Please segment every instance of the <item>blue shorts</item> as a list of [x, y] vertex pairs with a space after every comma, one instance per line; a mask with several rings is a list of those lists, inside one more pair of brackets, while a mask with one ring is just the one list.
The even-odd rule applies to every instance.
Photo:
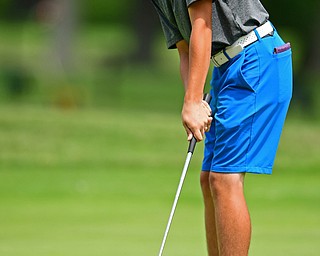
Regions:
[[278, 53], [273, 52], [275, 48], [284, 45], [283, 41], [275, 30], [274, 35], [262, 38], [245, 48], [242, 52], [225, 64], [218, 68], [214, 67], [211, 85], [212, 100], [210, 104], [213, 112], [213, 119], [210, 131], [206, 133], [204, 157], [202, 171], [208, 171], [228, 173], [239, 173], [243, 172], [265, 174], [271, 174], [276, 152], [292, 94], [292, 68], [291, 49]]

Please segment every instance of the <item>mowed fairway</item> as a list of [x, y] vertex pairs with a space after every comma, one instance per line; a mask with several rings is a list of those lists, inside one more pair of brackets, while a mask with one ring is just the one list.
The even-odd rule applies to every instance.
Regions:
[[[120, 256], [146, 256], [157, 255], [161, 242], [186, 155], [187, 144], [178, 113], [106, 109], [100, 110], [83, 109], [64, 111], [49, 108], [18, 106], [0, 106], [0, 256], [32, 256], [36, 255], [51, 256], [93, 256], [97, 255]], [[320, 255], [320, 128], [318, 124], [309, 124], [289, 119], [284, 131], [272, 176], [247, 175], [246, 190], [253, 226], [251, 255], [264, 256], [302, 255], [313, 256]], [[181, 256], [199, 256], [206, 255], [205, 240], [203, 232], [202, 204], [198, 178], [202, 155], [203, 145], [199, 143], [192, 161], [168, 238], [164, 255]]]

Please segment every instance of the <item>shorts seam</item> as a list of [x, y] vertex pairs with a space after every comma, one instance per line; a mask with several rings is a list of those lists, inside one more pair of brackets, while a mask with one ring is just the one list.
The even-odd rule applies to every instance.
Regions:
[[[256, 46], [253, 45], [253, 47], [258, 57], [257, 59], [258, 61], [257, 66], [258, 64], [259, 79], [257, 84], [258, 86], [256, 90], [255, 88], [253, 92], [254, 96], [254, 104], [253, 102], [254, 113], [251, 118], [250, 125], [250, 129], [249, 142], [246, 151], [245, 155], [245, 159], [244, 161], [247, 166], [248, 162], [248, 156], [250, 148], [251, 148], [252, 142], [253, 126], [254, 122], [257, 112], [257, 100], [256, 102], [257, 96], [257, 90], [260, 86], [261, 75], [260, 70], [261, 70], [260, 65], [260, 59]], [[240, 78], [241, 76], [241, 71], [243, 63], [242, 64], [240, 68], [239, 67], [238, 73], [240, 73]], [[244, 49], [244, 60], [246, 57], [246, 53]], [[253, 88], [250, 84], [249, 86]], [[247, 83], [246, 80], [245, 82]]]
[[[249, 142], [246, 153], [246, 157], [245, 162], [247, 166], [248, 164], [248, 159], [249, 151], [252, 146], [252, 142], [253, 128], [254, 121], [256, 117], [257, 111], [257, 92], [255, 89], [254, 98], [254, 113], [251, 119], [250, 130], [250, 137]], [[259, 73], [258, 88], [256, 89], [260, 88], [261, 75], [260, 60], [260, 59], [256, 46], [254, 46], [255, 51], [258, 57], [258, 71]]]

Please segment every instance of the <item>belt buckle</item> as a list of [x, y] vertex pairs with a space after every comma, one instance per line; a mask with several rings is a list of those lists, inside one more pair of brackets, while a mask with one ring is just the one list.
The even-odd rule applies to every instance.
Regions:
[[224, 64], [229, 61], [228, 55], [227, 57], [224, 51], [225, 50], [221, 50], [221, 51], [214, 55], [211, 59], [215, 66], [218, 67], [222, 66]]
[[219, 52], [213, 56], [212, 57], [211, 59], [213, 63], [216, 67], [220, 67], [221, 66], [229, 61], [241, 52], [244, 48], [240, 45], [237, 45], [233, 46], [229, 46]]

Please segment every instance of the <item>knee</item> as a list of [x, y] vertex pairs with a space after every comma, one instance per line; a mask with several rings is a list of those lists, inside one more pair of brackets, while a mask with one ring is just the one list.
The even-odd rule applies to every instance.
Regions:
[[204, 195], [208, 195], [213, 196], [210, 194], [217, 194], [218, 192], [218, 191], [222, 190], [225, 185], [220, 174], [213, 172], [202, 172], [200, 178], [200, 182], [202, 191]]
[[212, 172], [209, 176], [209, 184], [211, 192], [214, 197], [216, 197], [222, 193], [223, 193], [224, 187], [225, 185], [223, 184], [222, 177], [217, 173]]
[[203, 195], [206, 199], [206, 197], [211, 197], [211, 193], [210, 184], [209, 180], [210, 172], [206, 172], [202, 171], [200, 177], [200, 183]]
[[243, 186], [244, 174], [238, 174], [240, 173], [232, 174], [220, 173], [210, 172], [208, 179], [209, 184], [212, 195], [215, 198], [226, 195], [232, 196], [233, 193], [237, 193], [243, 191]]

